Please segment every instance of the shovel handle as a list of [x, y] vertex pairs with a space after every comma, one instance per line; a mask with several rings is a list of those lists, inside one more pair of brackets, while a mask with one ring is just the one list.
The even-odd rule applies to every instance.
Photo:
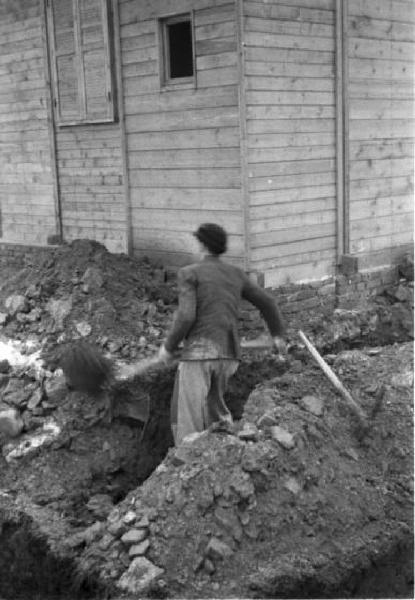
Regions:
[[366, 425], [367, 419], [364, 412], [341, 382], [333, 371], [310, 341], [307, 338], [301, 330], [298, 332], [299, 336], [312, 356], [318, 364], [326, 376], [341, 395], [357, 418], [361, 425]]

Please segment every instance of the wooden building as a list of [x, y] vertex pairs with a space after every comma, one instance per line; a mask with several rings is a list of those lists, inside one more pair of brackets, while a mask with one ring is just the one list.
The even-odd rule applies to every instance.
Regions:
[[56, 235], [67, 241], [83, 237], [102, 241], [111, 251], [150, 255], [173, 265], [188, 262], [195, 247], [191, 233], [202, 221], [221, 223], [230, 233], [229, 259], [264, 277], [265, 287], [331, 277], [345, 257], [356, 257], [362, 269], [388, 264], [413, 241], [414, 70], [415, 2], [407, 0], [0, 0], [0, 243], [45, 245]]

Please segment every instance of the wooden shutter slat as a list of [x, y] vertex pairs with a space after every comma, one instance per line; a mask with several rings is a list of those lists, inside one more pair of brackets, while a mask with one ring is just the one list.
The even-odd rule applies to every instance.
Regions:
[[108, 34], [108, 21], [106, 0], [78, 0], [80, 7], [80, 23], [82, 42], [82, 51], [84, 71], [86, 115], [87, 119], [95, 120], [101, 118], [105, 120], [113, 120], [112, 85], [110, 71], [110, 58]]
[[54, 83], [54, 91], [57, 107], [57, 119], [59, 124], [81, 119], [81, 106], [79, 94], [79, 83], [78, 79], [73, 6], [72, 0], [53, 0], [50, 5], [50, 10], [48, 14], [50, 18], [51, 64]]
[[51, 57], [55, 96], [57, 103], [57, 121], [62, 125], [73, 123], [111, 121], [114, 117], [108, 24], [107, 0], [51, 0], [48, 15], [50, 23]]

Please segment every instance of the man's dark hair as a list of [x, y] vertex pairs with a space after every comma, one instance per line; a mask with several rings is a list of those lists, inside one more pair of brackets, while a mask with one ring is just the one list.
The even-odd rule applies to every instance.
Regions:
[[198, 229], [194, 234], [197, 239], [209, 250], [209, 252], [215, 255], [219, 255], [227, 251], [227, 232], [220, 226], [213, 223], [205, 223], [200, 225]]

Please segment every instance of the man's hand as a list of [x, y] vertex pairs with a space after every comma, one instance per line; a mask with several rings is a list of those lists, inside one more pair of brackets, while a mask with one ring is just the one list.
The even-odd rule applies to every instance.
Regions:
[[282, 356], [286, 355], [287, 351], [287, 347], [285, 341], [282, 337], [276, 336], [273, 339], [274, 346], [277, 350], [280, 355]]
[[158, 356], [158, 360], [166, 365], [170, 365], [173, 362], [174, 358], [174, 354], [168, 351], [163, 344], [160, 348], [159, 351]]

